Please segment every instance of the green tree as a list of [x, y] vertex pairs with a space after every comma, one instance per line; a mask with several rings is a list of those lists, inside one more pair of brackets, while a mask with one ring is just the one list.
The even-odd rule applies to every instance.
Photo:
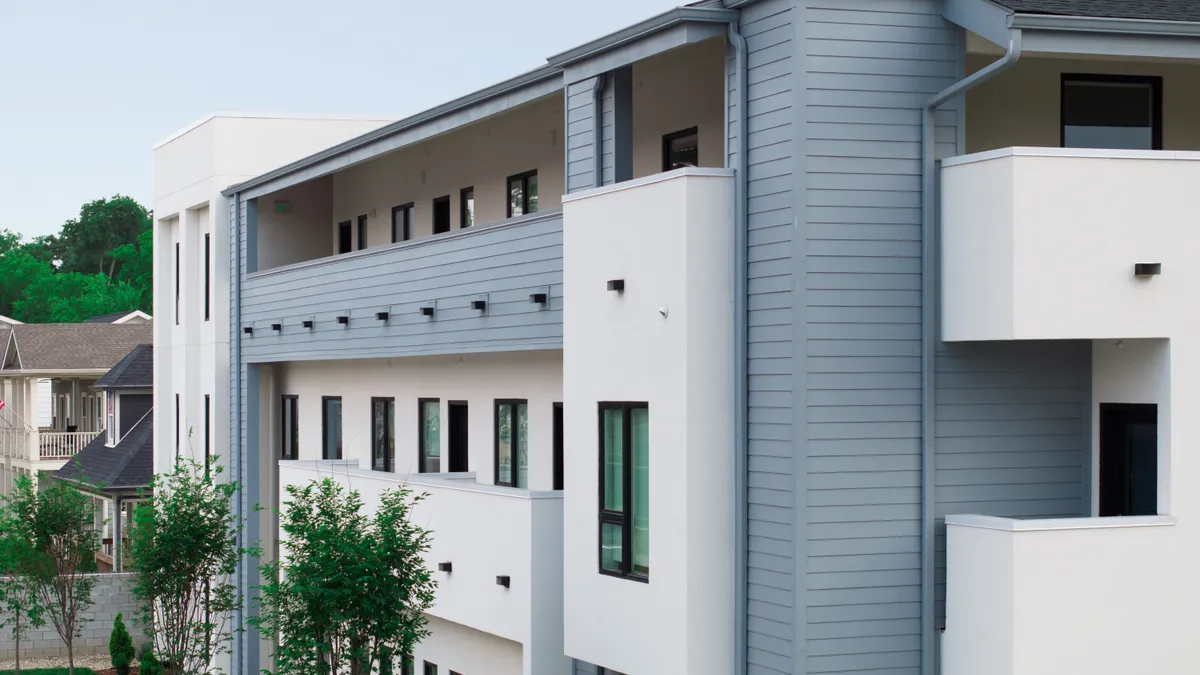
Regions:
[[125, 626], [122, 613], [118, 613], [115, 618], [109, 645], [110, 661], [116, 671], [116, 675], [129, 675], [132, 662], [136, 655], [132, 639]]
[[153, 230], [147, 230], [138, 236], [135, 242], [122, 245], [113, 250], [113, 255], [117, 260], [120, 271], [116, 280], [129, 284], [140, 292], [141, 297], [137, 308], [149, 314], [153, 312]]
[[260, 631], [279, 635], [275, 657], [278, 675], [349, 673], [359, 675], [387, 669], [390, 663], [380, 667], [381, 655], [407, 654], [429, 634], [425, 612], [433, 603], [436, 584], [421, 555], [430, 549], [431, 533], [410, 521], [411, 508], [424, 497], [404, 488], [384, 492], [374, 516], [363, 515], [361, 495], [329, 479], [285, 487], [288, 495], [280, 520], [282, 559], [261, 565], [264, 584], [259, 588], [258, 615], [249, 619]]
[[19, 549], [19, 558], [15, 562], [15, 569], [27, 578], [40, 606], [66, 646], [70, 675], [74, 675], [74, 640], [80, 636], [87, 620], [83, 615], [91, 605], [96, 567], [95, 556], [99, 543], [95, 510], [89, 498], [75, 489], [57, 480], [40, 492], [30, 476], [24, 475], [15, 478], [13, 491], [6, 497], [10, 517], [21, 519], [28, 534], [30, 545]]
[[26, 630], [44, 626], [43, 612], [29, 577], [18, 566], [31, 555], [29, 550], [32, 544], [32, 532], [28, 522], [15, 516], [14, 511], [7, 504], [0, 512], [0, 576], [0, 605], [4, 613], [0, 627], [10, 627], [15, 645], [15, 672], [19, 675], [21, 670], [20, 663], [21, 640]]
[[136, 241], [137, 236], [151, 228], [151, 217], [146, 208], [130, 197], [115, 194], [112, 198], [94, 200], [82, 206], [78, 217], [67, 221], [63, 226], [59, 238], [62, 248], [62, 272], [103, 273], [110, 278], [117, 278], [117, 260], [112, 253], [118, 246]]
[[0, 313], [21, 320], [27, 320], [20, 316], [16, 305], [24, 300], [29, 287], [46, 279], [54, 274], [53, 266], [48, 263], [38, 260], [19, 247], [0, 254]]
[[253, 552], [237, 548], [235, 542], [244, 524], [233, 515], [232, 505], [237, 489], [236, 483], [219, 481], [223, 469], [214, 463], [211, 472], [195, 461], [180, 459], [171, 473], [154, 477], [152, 499], [137, 506], [127, 551], [135, 580], [133, 592], [144, 608], [141, 623], [154, 638], [154, 651], [163, 658], [171, 675], [190, 675], [208, 672], [212, 658], [228, 651], [229, 617], [237, 603], [236, 587], [230, 582], [240, 556]]
[[59, 273], [38, 276], [25, 287], [22, 299], [15, 302], [13, 308], [14, 317], [26, 322], [47, 323], [66, 323], [81, 322], [93, 316], [126, 311], [139, 307], [144, 293], [125, 281], [114, 282], [103, 274]]

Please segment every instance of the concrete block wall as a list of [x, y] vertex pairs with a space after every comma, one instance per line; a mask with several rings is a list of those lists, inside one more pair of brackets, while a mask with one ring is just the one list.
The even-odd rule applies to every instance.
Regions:
[[[76, 638], [75, 647], [76, 655], [107, 654], [109, 640], [116, 613], [123, 613], [126, 626], [132, 637], [136, 648], [146, 641], [145, 634], [136, 619], [136, 601], [132, 592], [133, 574], [95, 574], [96, 580], [93, 590], [93, 605], [83, 614], [88, 620], [83, 624], [82, 637]], [[66, 647], [53, 626], [48, 623], [44, 627], [24, 632], [21, 642], [21, 658], [66, 656]], [[10, 627], [0, 631], [0, 660], [12, 660], [16, 654], [16, 647]]]

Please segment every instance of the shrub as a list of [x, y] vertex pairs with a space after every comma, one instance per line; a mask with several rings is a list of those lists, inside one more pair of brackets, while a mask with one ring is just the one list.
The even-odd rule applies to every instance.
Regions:
[[136, 654], [132, 639], [125, 626], [122, 613], [117, 613], [110, 638], [109, 649], [111, 663], [118, 675], [129, 675], [130, 667]]
[[152, 648], [144, 648], [141, 657], [139, 665], [139, 675], [164, 675], [164, 671], [163, 667], [155, 655]]

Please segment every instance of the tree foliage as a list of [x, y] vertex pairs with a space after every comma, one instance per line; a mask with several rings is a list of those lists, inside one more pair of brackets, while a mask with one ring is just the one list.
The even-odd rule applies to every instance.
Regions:
[[132, 198], [118, 194], [109, 199], [97, 199], [82, 205], [79, 216], [64, 223], [60, 237], [63, 252], [61, 272], [104, 273], [111, 279], [115, 279], [117, 274], [117, 260], [113, 253], [117, 247], [135, 241], [140, 234], [151, 229], [150, 215], [146, 208]]
[[27, 630], [43, 627], [44, 623], [44, 614], [30, 577], [21, 570], [22, 563], [29, 558], [32, 544], [32, 533], [27, 523], [16, 517], [14, 511], [6, 506], [0, 513], [0, 583], [0, 606], [3, 610], [0, 628], [10, 628], [15, 647], [15, 673], [21, 673], [20, 660], [21, 640]]
[[115, 670], [117, 675], [129, 675], [132, 663], [136, 653], [132, 639], [125, 626], [122, 613], [118, 613], [115, 618], [113, 628], [110, 637], [109, 647], [110, 661]]
[[191, 675], [210, 672], [212, 658], [228, 651], [230, 614], [237, 604], [236, 588], [230, 582], [240, 556], [250, 552], [236, 548], [235, 541], [244, 524], [231, 512], [237, 484], [219, 481], [223, 469], [217, 464], [208, 472], [198, 462], [180, 459], [171, 473], [157, 476], [152, 485], [153, 497], [136, 508], [127, 551], [135, 579], [133, 592], [144, 607], [141, 623], [154, 639], [154, 649], [171, 675]]
[[328, 478], [303, 485], [286, 486], [288, 497], [280, 517], [282, 559], [262, 565], [264, 584], [260, 587], [259, 614], [249, 620], [262, 631], [279, 635], [275, 660], [279, 675], [348, 673], [358, 675], [380, 671], [380, 656], [408, 654], [428, 633], [425, 612], [433, 603], [436, 584], [421, 555], [429, 549], [431, 533], [410, 521], [411, 508], [424, 497], [404, 488], [384, 492], [374, 516], [363, 515], [361, 495]]
[[95, 510], [89, 498], [69, 485], [56, 481], [40, 492], [30, 476], [22, 475], [15, 478], [13, 490], [7, 497], [8, 521], [18, 523], [17, 535], [26, 538], [30, 545], [20, 547], [14, 567], [30, 584], [38, 603], [66, 646], [70, 673], [74, 674], [74, 641], [80, 636], [87, 620], [84, 614], [91, 605], [96, 567], [95, 555], [99, 542]]

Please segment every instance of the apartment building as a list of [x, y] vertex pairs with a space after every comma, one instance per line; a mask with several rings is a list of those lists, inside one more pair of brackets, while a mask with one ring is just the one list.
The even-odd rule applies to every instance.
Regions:
[[[215, 275], [229, 292], [228, 346], [227, 453], [240, 483], [248, 538], [275, 547], [274, 517], [251, 506], [278, 503], [281, 485], [331, 475], [373, 498], [404, 483], [430, 494], [416, 515], [436, 533], [429, 561], [440, 583], [429, 637], [414, 653], [417, 673], [805, 673], [974, 674], [1187, 672], [1200, 658], [1186, 618], [1200, 590], [1185, 564], [1200, 543], [1186, 412], [1196, 389], [1197, 334], [1183, 299], [1198, 284], [1187, 260], [1200, 243], [1190, 227], [1193, 173], [1199, 170], [1200, 2], [1076, 0], [712, 0], [678, 8], [553, 57], [536, 70], [232, 184], [211, 183], [210, 210], [222, 205], [231, 257]], [[247, 673], [268, 662], [270, 646], [247, 632], [234, 642], [233, 668]], [[183, 265], [159, 244], [157, 296]], [[171, 460], [170, 441], [173, 424], [161, 424], [157, 458]], [[197, 295], [183, 292], [180, 313], [195, 320]], [[238, 580], [247, 593], [258, 581], [250, 560]], [[254, 138], [236, 150], [254, 157]]]

